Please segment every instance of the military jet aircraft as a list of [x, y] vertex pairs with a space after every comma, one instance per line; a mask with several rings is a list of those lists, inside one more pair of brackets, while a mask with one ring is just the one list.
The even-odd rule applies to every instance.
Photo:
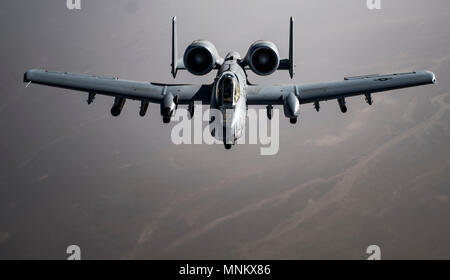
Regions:
[[364, 75], [344, 78], [340, 81], [336, 81], [302, 85], [281, 85], [265, 86], [250, 84], [245, 73], [249, 69], [258, 75], [267, 76], [278, 70], [288, 70], [292, 79], [294, 75], [294, 20], [290, 17], [289, 46], [289, 55], [287, 59], [280, 59], [277, 47], [271, 41], [257, 41], [252, 44], [243, 58], [236, 52], [232, 51], [222, 58], [212, 43], [205, 40], [194, 40], [185, 50], [183, 58], [178, 58], [176, 16], [172, 20], [172, 56], [171, 73], [175, 79], [178, 70], [184, 69], [195, 75], [204, 75], [215, 69], [219, 70], [213, 83], [202, 85], [178, 84], [167, 84], [132, 81], [109, 77], [46, 71], [33, 69], [24, 73], [24, 82], [33, 83], [80, 91], [88, 93], [88, 104], [92, 103], [96, 93], [115, 97], [111, 112], [113, 116], [119, 116], [127, 98], [141, 101], [140, 116], [145, 116], [150, 102], [160, 104], [160, 112], [164, 123], [169, 123], [179, 105], [188, 105], [188, 112], [192, 118], [194, 111], [194, 102], [200, 102], [224, 113], [222, 123], [224, 132], [221, 137], [226, 149], [230, 149], [245, 132], [247, 105], [266, 105], [268, 119], [272, 118], [273, 105], [283, 105], [285, 117], [289, 118], [291, 123], [296, 123], [300, 112], [300, 105], [312, 103], [318, 112], [320, 108], [320, 102], [335, 99], [344, 114], [347, 110], [345, 98], [360, 95], [364, 96], [367, 103], [372, 104], [372, 93], [436, 83], [436, 75], [429, 71], [417, 71], [405, 73]]

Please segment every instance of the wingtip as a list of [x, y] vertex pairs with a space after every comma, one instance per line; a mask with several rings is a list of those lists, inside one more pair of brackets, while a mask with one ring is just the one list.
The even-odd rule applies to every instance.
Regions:
[[435, 84], [437, 83], [437, 79], [435, 73], [434, 73], [431, 71], [427, 71], [429, 70], [425, 71], [430, 77], [432, 83]]
[[47, 70], [41, 69], [28, 69], [23, 75], [23, 82], [26, 83], [31, 82], [37, 73], [38, 74], [47, 72]]
[[28, 80], [27, 75], [28, 71], [24, 73], [23, 76], [23, 82], [26, 83], [30, 82], [30, 80]]

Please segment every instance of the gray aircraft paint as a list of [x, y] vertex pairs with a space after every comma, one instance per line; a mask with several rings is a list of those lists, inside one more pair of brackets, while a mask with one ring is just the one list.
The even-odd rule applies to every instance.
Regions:
[[[1, 136], [0, 259], [65, 259], [68, 244], [80, 245], [83, 259], [367, 259], [366, 249], [369, 244], [379, 244], [383, 259], [448, 259], [450, 255], [450, 228], [448, 191], [449, 173], [449, 112], [443, 106], [450, 88], [445, 78], [450, 76], [449, 67], [449, 1], [383, 1], [383, 10], [368, 11], [365, 1], [258, 1], [257, 14], [254, 5], [235, 1], [225, 3], [216, 1], [172, 1], [114, 0], [82, 1], [82, 11], [67, 11], [63, 1], [17, 1], [3, 2], [0, 28], [3, 32], [0, 118]], [[248, 72], [249, 82], [263, 85], [316, 83], [360, 74], [404, 72], [413, 69], [429, 69], [438, 75], [438, 85], [412, 88], [373, 95], [374, 108], [364, 103], [364, 95], [347, 99], [348, 114], [340, 114], [337, 102], [321, 102], [320, 114], [315, 111], [312, 103], [301, 106], [301, 116], [296, 127], [283, 119], [279, 122], [281, 143], [279, 154], [265, 158], [259, 155], [259, 145], [241, 144], [226, 153], [220, 146], [196, 145], [176, 145], [170, 142], [171, 125], [162, 125], [158, 104], [150, 104], [146, 117], [138, 117], [139, 102], [128, 100], [119, 118], [108, 115], [114, 97], [98, 95], [91, 106], [86, 106], [86, 94], [31, 84], [27, 89], [21, 81], [24, 70], [32, 68], [115, 75], [123, 78], [168, 83], [208, 84], [214, 80], [215, 72], [199, 77], [180, 70], [175, 81], [170, 74], [170, 17], [178, 15], [180, 51], [195, 38], [209, 38], [223, 55], [232, 48], [244, 55], [250, 43], [259, 38], [273, 40], [282, 56], [288, 56], [287, 25], [290, 14], [295, 16], [297, 74], [292, 82], [284, 70], [265, 77]], [[262, 106], [248, 106], [259, 111]], [[230, 10], [227, 5], [240, 8]]]
[[[113, 77], [100, 77], [88, 75], [51, 72], [44, 70], [30, 70], [24, 74], [24, 83], [32, 82], [40, 84], [96, 93], [148, 102], [160, 103], [164, 122], [169, 122], [178, 104], [192, 104], [196, 101], [209, 102], [211, 109], [221, 109], [223, 117], [223, 141], [227, 149], [243, 135], [245, 128], [247, 105], [284, 105], [285, 116], [295, 123], [300, 111], [299, 104], [324, 101], [332, 99], [337, 99], [342, 112], [346, 112], [345, 98], [358, 95], [369, 95], [373, 93], [416, 86], [436, 83], [435, 74], [429, 71], [422, 71], [384, 75], [372, 75], [348, 77], [341, 81], [302, 85], [262, 86], [248, 84], [245, 71], [248, 66], [252, 67], [252, 55], [261, 49], [272, 50], [272, 55], [276, 58], [275, 67], [264, 73], [254, 68], [254, 72], [260, 75], [267, 75], [276, 70], [288, 70], [292, 79], [294, 74], [293, 49], [294, 44], [293, 29], [293, 18], [290, 19], [289, 40], [289, 59], [280, 59], [277, 47], [270, 41], [256, 41], [250, 48], [243, 60], [237, 52], [230, 52], [223, 60], [219, 55], [213, 44], [208, 41], [202, 40], [194, 41], [186, 50], [183, 62], [178, 57], [176, 17], [172, 18], [172, 75], [176, 76], [177, 70], [186, 69], [190, 70], [187, 58], [188, 54], [197, 48], [201, 48], [208, 51], [211, 63], [209, 68], [193, 74], [200, 75], [208, 74], [212, 69], [218, 69], [217, 75], [212, 85], [172, 85], [123, 80]], [[237, 103], [225, 110], [217, 105], [216, 97], [218, 90], [217, 83], [226, 75], [234, 76], [241, 94]], [[113, 115], [118, 115], [123, 105], [123, 100], [119, 111]], [[171, 112], [166, 117], [165, 112]]]

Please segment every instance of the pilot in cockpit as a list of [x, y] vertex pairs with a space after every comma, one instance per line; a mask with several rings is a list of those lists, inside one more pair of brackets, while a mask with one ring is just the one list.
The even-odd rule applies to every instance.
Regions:
[[233, 107], [239, 99], [239, 86], [237, 80], [235, 76], [230, 74], [225, 74], [221, 79], [218, 84], [217, 89], [217, 97], [218, 105], [221, 107]]

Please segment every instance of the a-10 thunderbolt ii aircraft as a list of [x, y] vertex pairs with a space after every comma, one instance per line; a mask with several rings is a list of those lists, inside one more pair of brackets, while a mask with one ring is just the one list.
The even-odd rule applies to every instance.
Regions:
[[160, 103], [160, 112], [165, 123], [169, 122], [179, 105], [187, 105], [190, 116], [194, 115], [194, 101], [201, 102], [223, 113], [222, 119], [223, 132], [220, 136], [227, 150], [245, 133], [247, 105], [266, 105], [268, 119], [272, 116], [273, 105], [283, 105], [284, 114], [292, 123], [296, 123], [300, 110], [300, 104], [313, 103], [316, 110], [320, 109], [319, 102], [335, 99], [344, 114], [347, 110], [345, 98], [360, 95], [364, 96], [367, 103], [372, 104], [372, 93], [436, 83], [436, 76], [430, 71], [420, 71], [383, 75], [368, 75], [347, 77], [340, 81], [301, 85], [280, 85], [266, 86], [250, 84], [245, 71], [249, 69], [258, 75], [267, 76], [277, 70], [288, 70], [292, 79], [294, 75], [294, 51], [293, 18], [290, 19], [289, 54], [288, 59], [280, 59], [277, 47], [270, 41], [257, 41], [250, 46], [247, 53], [243, 58], [236, 52], [229, 52], [223, 59], [211, 42], [204, 40], [196, 40], [188, 46], [181, 60], [177, 53], [177, 40], [176, 17], [172, 19], [172, 57], [171, 72], [174, 79], [179, 69], [185, 69], [195, 75], [205, 75], [214, 69], [218, 70], [213, 83], [202, 85], [153, 83], [124, 80], [116, 78], [38, 70], [29, 70], [24, 75], [24, 82], [40, 84], [85, 92], [88, 92], [88, 104], [92, 103], [96, 94], [110, 95], [115, 98], [111, 111], [112, 116], [119, 116], [127, 98], [141, 101], [140, 116], [145, 116], [149, 103]]

